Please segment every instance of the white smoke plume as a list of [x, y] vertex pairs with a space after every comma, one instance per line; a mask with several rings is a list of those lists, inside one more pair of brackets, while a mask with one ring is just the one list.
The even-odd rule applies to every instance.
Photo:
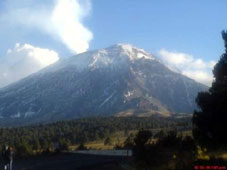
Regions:
[[35, 30], [34, 28], [48, 34], [53, 38], [65, 44], [72, 52], [79, 53], [86, 51], [89, 47], [89, 44], [93, 37], [91, 31], [83, 25], [84, 18], [88, 16], [91, 10], [91, 4], [90, 0], [51, 0], [51, 4], [46, 1], [41, 2], [36, 0], [6, 0], [7, 7], [5, 11], [0, 14], [0, 23], [23, 26], [27, 29]]

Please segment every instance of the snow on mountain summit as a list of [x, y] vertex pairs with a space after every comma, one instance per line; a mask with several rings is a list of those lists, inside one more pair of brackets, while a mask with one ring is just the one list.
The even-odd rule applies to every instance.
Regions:
[[132, 62], [136, 60], [144, 58], [145, 59], [150, 59], [154, 60], [154, 57], [150, 54], [144, 50], [139, 48], [133, 47], [132, 45], [128, 44], [117, 44], [110, 47], [103, 49], [95, 51], [89, 52], [85, 52], [85, 53], [74, 56], [71, 61], [71, 63], [74, 59], [76, 63], [77, 61], [76, 65], [81, 65], [81, 61], [87, 66], [91, 67], [96, 66], [107, 66], [111, 64], [118, 64], [122, 62], [125, 64], [124, 62], [128, 62], [128, 61]]
[[138, 60], [142, 59], [155, 60], [155, 58], [150, 54], [144, 50], [139, 48], [137, 48], [129, 44], [117, 44], [106, 48], [82, 53], [69, 58], [58, 62], [51, 67], [50, 68], [44, 70], [54, 71], [71, 65], [76, 66], [78, 70], [89, 68], [98, 68], [105, 67], [109, 66], [116, 67], [120, 66], [122, 64], [126, 65], [130, 63], [133, 63]]
[[157, 59], [143, 49], [137, 48], [127, 44], [119, 44], [103, 49], [85, 52], [60, 61], [30, 76], [0, 90], [0, 120], [8, 120], [10, 124], [20, 120], [22, 123], [31, 122], [44, 122], [101, 115], [103, 116], [116, 115], [123, 115], [147, 116], [155, 114], [167, 116], [176, 113], [192, 113], [196, 107], [195, 98], [198, 92], [208, 90], [206, 87], [178, 73], [174, 72]]
[[124, 54], [130, 57], [130, 60], [135, 60], [143, 58], [147, 59], [151, 59], [154, 60], [155, 58], [150, 54], [143, 49], [135, 47], [129, 44], [118, 44], [112, 47], [118, 48], [121, 48], [123, 53]]

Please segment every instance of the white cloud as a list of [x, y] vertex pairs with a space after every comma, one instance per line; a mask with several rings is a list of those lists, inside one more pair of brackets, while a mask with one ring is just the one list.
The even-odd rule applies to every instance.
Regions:
[[16, 44], [14, 48], [7, 51], [7, 55], [0, 63], [0, 87], [2, 87], [14, 82], [31, 74], [36, 72], [45, 67], [55, 62], [59, 59], [58, 55], [55, 51], [32, 46], [32, 45], [28, 44], [20, 45], [21, 44]]
[[197, 81], [206, 85], [210, 86], [213, 80], [213, 78], [212, 74], [209, 73], [203, 70], [194, 70], [196, 71], [184, 70], [186, 71], [181, 72], [185, 75]]
[[8, 8], [4, 14], [0, 15], [0, 19], [1, 23], [12, 25], [21, 25], [32, 30], [37, 29], [52, 36], [55, 39], [60, 41], [66, 45], [71, 51], [78, 53], [84, 52], [89, 48], [89, 44], [93, 37], [92, 33], [83, 25], [84, 18], [88, 16], [91, 10], [91, 4], [90, 0], [51, 0], [52, 4], [48, 4], [45, 0], [42, 5], [41, 2], [37, 2], [36, 0], [21, 0], [23, 1], [11, 0], [12, 1], [7, 0]]
[[[92, 35], [90, 31], [82, 25], [81, 20], [82, 20], [85, 15], [86, 17], [87, 10], [81, 7], [77, 0], [58, 0], [51, 15], [51, 20], [49, 21], [53, 24], [54, 32], [54, 33], [58, 35], [61, 40], [72, 50], [73, 50], [78, 53], [86, 51], [89, 47], [89, 43], [92, 38]], [[90, 5], [88, 4], [87, 8], [89, 9]]]
[[159, 53], [161, 57], [161, 58], [165, 63], [171, 67], [176, 68], [183, 74], [199, 82], [207, 85], [210, 86], [213, 80], [212, 70], [214, 66], [217, 63], [214, 61], [209, 61], [207, 62], [201, 59], [197, 59], [195, 58], [191, 55], [183, 53], [173, 52], [168, 51], [164, 49], [161, 49]]

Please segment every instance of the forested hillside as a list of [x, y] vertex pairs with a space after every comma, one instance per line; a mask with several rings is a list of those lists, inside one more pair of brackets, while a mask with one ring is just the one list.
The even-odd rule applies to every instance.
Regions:
[[64, 149], [68, 146], [106, 138], [119, 131], [125, 131], [125, 134], [131, 130], [150, 129], [169, 129], [175, 128], [179, 130], [185, 130], [191, 128], [191, 118], [169, 118], [157, 117], [153, 116], [148, 118], [128, 117], [96, 117], [92, 118], [80, 119], [69, 121], [63, 121], [50, 124], [42, 125], [44, 124], [23, 127], [15, 128], [0, 128], [0, 146], [7, 144], [14, 147], [17, 155], [21, 156], [25, 156], [31, 154], [41, 153], [41, 152], [54, 150], [57, 144], [60, 149]]

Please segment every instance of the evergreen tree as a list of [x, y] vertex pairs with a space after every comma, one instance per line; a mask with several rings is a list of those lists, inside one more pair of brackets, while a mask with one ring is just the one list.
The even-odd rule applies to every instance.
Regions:
[[78, 150], [87, 150], [87, 148], [84, 143], [80, 143], [80, 144], [77, 149]]
[[136, 146], [140, 147], [144, 147], [145, 145], [149, 140], [149, 138], [150, 140], [152, 136], [152, 132], [149, 130], [143, 130], [143, 129], [139, 131], [134, 139], [134, 144], [135, 142]]
[[133, 134], [130, 134], [126, 139], [124, 142], [124, 148], [133, 148], [134, 146], [134, 139]]
[[108, 136], [104, 141], [104, 145], [111, 145], [112, 143], [112, 141], [110, 137]]
[[134, 139], [135, 147], [134, 145], [134, 150], [133, 152], [136, 160], [139, 161], [143, 161], [148, 162], [150, 161], [149, 158], [151, 154], [150, 150], [147, 147], [150, 145], [149, 142], [152, 137], [152, 132], [149, 130], [145, 130], [141, 129], [137, 134]]
[[32, 149], [37, 151], [38, 150], [41, 148], [40, 142], [39, 142], [38, 138], [35, 138], [33, 142]]
[[227, 130], [227, 31], [222, 31], [222, 37], [224, 41], [225, 45], [225, 53], [221, 56], [219, 61], [215, 66], [213, 72], [215, 79], [211, 87], [208, 92], [200, 92], [197, 97], [196, 101], [200, 109], [199, 111], [195, 111], [193, 117], [193, 132], [194, 138], [198, 141], [200, 145], [208, 147], [212, 147], [216, 146], [220, 147], [227, 146], [227, 136], [226, 138]]

